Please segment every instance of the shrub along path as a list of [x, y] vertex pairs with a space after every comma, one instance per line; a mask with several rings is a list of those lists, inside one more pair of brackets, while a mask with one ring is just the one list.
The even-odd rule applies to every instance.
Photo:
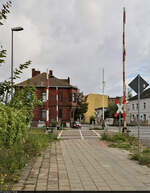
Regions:
[[150, 168], [138, 164], [134, 161], [128, 159], [129, 153], [128, 151], [115, 148], [107, 147], [105, 143], [96, 138], [94, 139], [71, 139], [56, 141], [51, 144], [36, 160], [31, 162], [28, 166], [23, 169], [22, 172], [19, 183], [14, 186], [14, 190], [70, 190], [150, 190]]

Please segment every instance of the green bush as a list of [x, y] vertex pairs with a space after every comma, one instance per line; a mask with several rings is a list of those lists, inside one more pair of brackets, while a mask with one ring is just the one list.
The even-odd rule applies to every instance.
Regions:
[[150, 148], [145, 148], [143, 151], [143, 153], [150, 154]]
[[109, 134], [104, 133], [100, 136], [103, 137], [101, 139], [113, 142], [122, 142], [126, 141], [126, 136], [123, 135], [119, 133], [113, 135], [109, 135]]
[[23, 110], [21, 109], [16, 109], [12, 107], [6, 105], [0, 104], [0, 144], [3, 145], [10, 146], [14, 144], [15, 143], [24, 143], [26, 138], [27, 138], [27, 131], [28, 129], [26, 123], [26, 117]]
[[[34, 157], [40, 155], [41, 150], [49, 145], [49, 142], [57, 138], [56, 134], [34, 134], [30, 133], [28, 137], [24, 143], [16, 143], [9, 147], [3, 146], [0, 147], [0, 182], [2, 181], [5, 186], [8, 182], [10, 183], [15, 182], [17, 178], [13, 176], [18, 173], [16, 172], [18, 171], [25, 166], [28, 161]], [[0, 188], [1, 190], [1, 186], [0, 184]], [[5, 180], [4, 178], [5, 176]]]

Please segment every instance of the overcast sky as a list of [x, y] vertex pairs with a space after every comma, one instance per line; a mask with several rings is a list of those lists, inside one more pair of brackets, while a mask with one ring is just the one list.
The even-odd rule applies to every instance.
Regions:
[[122, 21], [123, 7], [126, 7], [126, 85], [139, 73], [145, 80], [149, 82], [150, 66], [150, 0], [43, 0], [39, 1], [35, 0], [16, 0], [11, 8], [11, 13], [9, 14], [4, 26], [0, 27], [0, 42], [7, 51], [7, 62], [0, 67], [0, 81], [10, 78], [10, 69], [11, 27], [22, 26], [25, 31], [18, 32], [14, 32], [14, 67], [18, 67], [19, 64], [29, 60], [33, 61], [30, 68], [24, 72], [22, 79], [19, 82], [31, 77], [31, 69], [35, 68], [44, 73], [47, 68], [53, 70], [54, 75], [59, 78], [71, 77], [71, 84], [78, 87], [84, 94], [95, 93], [102, 93], [102, 69], [104, 66], [105, 72], [105, 94], [112, 97], [122, 95], [123, 91], [122, 84], [122, 72], [123, 68], [122, 63]]

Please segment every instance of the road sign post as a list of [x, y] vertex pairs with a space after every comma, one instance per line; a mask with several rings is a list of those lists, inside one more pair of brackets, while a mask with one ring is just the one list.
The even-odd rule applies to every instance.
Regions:
[[140, 152], [140, 77], [138, 74], [138, 152]]
[[131, 82], [130, 82], [129, 86], [138, 94], [138, 152], [140, 152], [140, 95], [143, 91], [149, 84], [143, 79], [142, 78], [139, 74], [138, 74], [136, 78]]

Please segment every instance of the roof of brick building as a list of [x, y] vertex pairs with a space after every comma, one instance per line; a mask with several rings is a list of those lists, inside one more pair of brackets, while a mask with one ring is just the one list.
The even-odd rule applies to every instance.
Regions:
[[[24, 81], [20, 83], [16, 84], [16, 86], [21, 87], [23, 87], [27, 85], [38, 87], [46, 87], [46, 73], [44, 72], [42, 73], [37, 75]], [[59, 79], [53, 76], [49, 76], [49, 86], [52, 87], [70, 87], [77, 88], [77, 87], [70, 85], [70, 79]]]

